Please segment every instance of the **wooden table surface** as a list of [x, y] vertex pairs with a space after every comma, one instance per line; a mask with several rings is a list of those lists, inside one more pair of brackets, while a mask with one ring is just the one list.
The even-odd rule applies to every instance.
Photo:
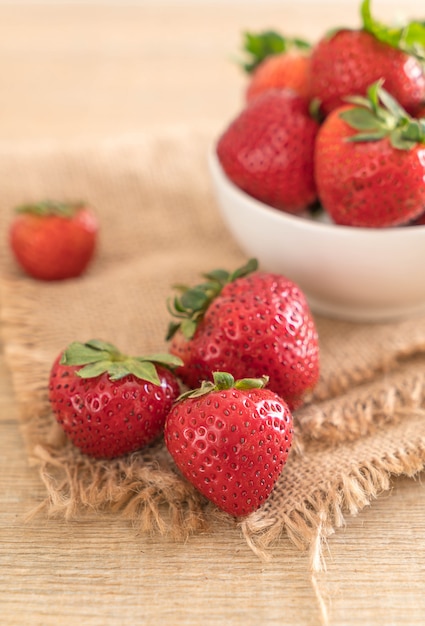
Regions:
[[[7, 626], [87, 625], [92, 626], [222, 624], [252, 626], [267, 624], [303, 626], [327, 623], [333, 626], [358, 625], [423, 625], [425, 621], [425, 491], [420, 479], [394, 478], [393, 488], [355, 518], [347, 518], [346, 526], [330, 538], [324, 553], [327, 569], [312, 579], [308, 554], [299, 552], [283, 537], [270, 562], [258, 561], [237, 531], [217, 528], [181, 544], [159, 537], [136, 537], [126, 523], [114, 517], [91, 516], [72, 522], [37, 518], [25, 523], [25, 515], [43, 498], [44, 490], [36, 471], [29, 467], [19, 429], [10, 376], [2, 356], [0, 365], [0, 624]], [[61, 144], [82, 138], [95, 141], [99, 137], [123, 135], [157, 126], [209, 122], [220, 128], [241, 106], [244, 78], [231, 60], [240, 46], [242, 30], [271, 28], [316, 39], [328, 26], [358, 24], [357, 2], [336, 3], [334, 7], [316, 2], [258, 3], [157, 3], [134, 5], [25, 6], [0, 4], [0, 142], [3, 146], [48, 140]], [[382, 19], [399, 10], [396, 4], [375, 3]], [[402, 10], [413, 16], [421, 11], [419, 2], [402, 2]]]

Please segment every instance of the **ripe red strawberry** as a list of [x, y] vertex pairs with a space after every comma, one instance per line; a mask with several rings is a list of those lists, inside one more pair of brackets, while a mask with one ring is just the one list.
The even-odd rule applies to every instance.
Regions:
[[378, 22], [371, 16], [369, 0], [365, 0], [360, 7], [364, 26], [359, 30], [341, 29], [323, 37], [311, 52], [311, 95], [320, 102], [322, 111], [326, 115], [344, 103], [344, 98], [351, 95], [365, 95], [369, 85], [381, 79], [385, 80], [385, 88], [409, 113], [414, 114], [425, 98], [425, 71], [423, 62], [425, 57], [425, 25], [416, 21], [399, 28], [388, 27]]
[[317, 330], [303, 293], [298, 286], [284, 276], [258, 271], [256, 261], [252, 260], [243, 267], [231, 274], [223, 270], [217, 270], [205, 275], [206, 282], [186, 291], [174, 301], [174, 307], [171, 311], [180, 321], [171, 323], [167, 338], [171, 339], [170, 352], [180, 357], [185, 364], [176, 371], [187, 387], [196, 388], [204, 380], [211, 379], [213, 371], [229, 371], [237, 378], [268, 376], [270, 389], [285, 399], [292, 410], [302, 403], [306, 392], [314, 387], [317, 382], [319, 373], [319, 351]]
[[305, 99], [288, 90], [270, 90], [252, 100], [232, 122], [218, 140], [217, 155], [226, 174], [233, 183], [247, 193], [270, 206], [292, 213], [299, 213], [315, 202], [317, 196], [313, 172], [313, 161], [314, 145], [319, 125], [309, 114], [308, 105]]
[[20, 266], [27, 274], [36, 279], [49, 281], [66, 279], [76, 277], [83, 273], [92, 259], [96, 246], [98, 230], [98, 222], [93, 212], [82, 203], [68, 203], [48, 201], [21, 206], [16, 209], [17, 214], [11, 224], [9, 234], [10, 244], [15, 257]]
[[246, 100], [249, 101], [268, 90], [287, 88], [292, 90], [299, 95], [306, 99], [310, 99], [309, 76], [309, 70], [310, 58], [304, 53], [294, 51], [268, 57], [262, 62], [254, 72], [248, 85], [246, 93]]
[[166, 416], [180, 391], [176, 376], [171, 369], [182, 362], [167, 353], [140, 357], [131, 357], [122, 354], [111, 344], [97, 340], [92, 340], [84, 344], [75, 341], [57, 358], [52, 366], [49, 383], [49, 399], [56, 418], [72, 442], [85, 454], [100, 458], [113, 458], [140, 449], [154, 440], [162, 433]]
[[293, 422], [291, 413], [285, 402], [277, 395], [263, 387], [268, 379], [235, 381], [232, 375], [218, 371], [214, 375], [214, 382], [206, 383], [199, 389], [184, 395], [173, 407], [167, 418], [164, 432], [166, 445], [180, 471], [200, 492], [221, 509], [234, 516], [244, 516], [258, 509], [268, 498], [285, 465], [290, 450], [293, 433]]
[[315, 161], [319, 196], [324, 207], [337, 224], [361, 227], [382, 227], [406, 224], [421, 214], [425, 206], [425, 126], [421, 121], [410, 117], [378, 83], [370, 87], [367, 98], [352, 98], [353, 103], [332, 112], [324, 122], [317, 138]]
[[249, 62], [243, 64], [244, 69], [250, 76], [246, 96], [247, 102], [267, 90], [275, 88], [289, 88], [306, 99], [310, 97], [309, 82], [309, 59], [310, 45], [306, 41], [296, 38], [285, 37], [274, 31], [268, 31], [260, 33], [245, 33], [244, 50], [250, 57]]

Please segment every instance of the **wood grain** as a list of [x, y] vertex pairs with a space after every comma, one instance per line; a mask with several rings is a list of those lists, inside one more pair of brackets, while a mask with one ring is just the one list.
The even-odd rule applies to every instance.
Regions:
[[[324, 552], [328, 570], [311, 579], [308, 554], [298, 552], [284, 537], [274, 549], [271, 562], [262, 562], [251, 552], [238, 530], [219, 526], [180, 545], [165, 537], [138, 537], [126, 523], [114, 517], [91, 514], [71, 522], [40, 518], [25, 522], [25, 516], [45, 497], [36, 469], [29, 466], [19, 430], [15, 400], [4, 356], [0, 356], [0, 591], [1, 623], [7, 626], [45, 626], [56, 625], [119, 626], [128, 624], [190, 626], [209, 624], [316, 626], [325, 622], [317, 594], [321, 594], [330, 626], [423, 625], [425, 610], [424, 578], [425, 548], [425, 491], [420, 480], [394, 479], [393, 488], [330, 538]], [[246, 5], [205, 5], [83, 6], [0, 6], [0, 149], [30, 141], [70, 142], [82, 137], [92, 139], [143, 131], [146, 127], [207, 121], [220, 127], [240, 107], [245, 80], [230, 59], [239, 48], [241, 30], [272, 27], [313, 38], [334, 24], [357, 24], [357, 3], [331, 5], [269, 4], [260, 2]], [[403, 12], [414, 14], [419, 7], [417, 2], [403, 2]], [[384, 18], [386, 3], [377, 3]]]

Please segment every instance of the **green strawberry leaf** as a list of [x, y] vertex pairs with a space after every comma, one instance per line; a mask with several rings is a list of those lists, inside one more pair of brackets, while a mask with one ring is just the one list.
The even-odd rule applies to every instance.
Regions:
[[[166, 336], [167, 341], [171, 339], [180, 328], [186, 339], [191, 339], [195, 333], [198, 325], [202, 319], [209, 306], [220, 293], [225, 285], [251, 273], [258, 269], [258, 261], [255, 259], [250, 259], [245, 265], [231, 273], [221, 269], [214, 270], [202, 276], [209, 280], [191, 288], [184, 288], [180, 297], [174, 297], [172, 304], [167, 300], [167, 309], [172, 316], [182, 320], [178, 322], [173, 321], [169, 324]], [[181, 291], [181, 286], [173, 286]]]
[[205, 277], [209, 279], [213, 282], [219, 283], [224, 285], [229, 279], [229, 272], [225, 270], [221, 269], [216, 269], [218, 270], [212, 270], [211, 272], [204, 274], [204, 278]]
[[208, 292], [202, 285], [188, 290], [182, 294], [179, 305], [179, 310], [184, 310], [198, 311], [202, 310], [205, 306], [209, 299]]
[[363, 108], [368, 109], [373, 112], [375, 111], [375, 107], [372, 103], [369, 98], [362, 96], [354, 95], [352, 96], [348, 96], [344, 99], [347, 103], [355, 105]]
[[284, 53], [291, 49], [295, 49], [303, 51], [307, 51], [311, 49], [311, 44], [305, 40], [297, 37], [292, 38], [286, 37], [273, 30], [269, 30], [258, 33], [244, 32], [243, 50], [248, 56], [248, 60], [241, 62], [243, 69], [250, 75], [264, 59], [272, 55]]
[[371, 110], [364, 108], [358, 108], [354, 108], [348, 109], [340, 113], [340, 117], [350, 125], [354, 129], [363, 131], [370, 130], [377, 130], [379, 126], [379, 120], [377, 120], [376, 116]]
[[[165, 339], [168, 341], [174, 336], [181, 327], [182, 323], [181, 322], [177, 322], [171, 321], [169, 323]], [[176, 313], [171, 313], [174, 314], [176, 317]]]
[[102, 360], [104, 361], [99, 361], [91, 363], [85, 366], [78, 370], [77, 375], [82, 378], [86, 379], [96, 377], [108, 372], [111, 368], [111, 364], [109, 360]]
[[258, 270], [258, 262], [256, 258], [251, 258], [245, 265], [240, 268], [236, 269], [230, 276], [228, 282], [233, 282], [238, 279], [246, 276]]
[[233, 376], [229, 373], [225, 372], [213, 372], [213, 378], [214, 384], [217, 389], [229, 389], [235, 386], [235, 380]]
[[379, 131], [373, 132], [359, 133], [355, 135], [346, 138], [345, 140], [348, 142], [358, 143], [365, 142], [373, 142], [381, 140], [388, 136], [388, 131], [384, 129]]
[[89, 347], [99, 351], [104, 351], [112, 353], [119, 354], [118, 350], [113, 344], [97, 339], [91, 339], [84, 344], [81, 344], [85, 347]]
[[154, 363], [168, 367], [178, 367], [183, 365], [183, 361], [178, 357], [173, 354], [169, 353], [154, 353], [140, 357], [134, 357], [137, 361], [144, 362], [149, 362]]
[[155, 366], [152, 362], [146, 361], [140, 361], [137, 359], [129, 359], [125, 365], [129, 373], [141, 379], [152, 383], [156, 385], [160, 385], [160, 380]]
[[205, 395], [214, 391], [226, 390], [234, 388], [241, 390], [258, 389], [263, 388], [268, 384], [269, 378], [268, 376], [263, 376], [260, 378], [248, 378], [236, 380], [234, 379], [233, 375], [227, 372], [217, 371], [213, 373], [213, 381], [203, 381], [200, 388], [189, 390], [181, 394], [177, 400], [179, 401], [188, 398], [196, 398]]
[[110, 360], [110, 351], [107, 349], [100, 349], [92, 345], [92, 342], [83, 344], [79, 342], [72, 342], [63, 353], [60, 363], [69, 366], [82, 365], [99, 362], [100, 361]]
[[69, 366], [84, 366], [75, 372], [80, 377], [86, 379], [95, 377], [108, 372], [110, 380], [116, 381], [130, 374], [159, 386], [160, 381], [155, 364], [161, 365], [170, 369], [183, 365], [183, 361], [179, 357], [166, 353], [160, 353], [143, 356], [133, 357], [121, 353], [113, 344], [96, 339], [92, 339], [86, 343], [72, 342], [64, 351], [59, 363]]
[[79, 209], [83, 208], [84, 204], [83, 202], [64, 202], [48, 200], [44, 200], [39, 202], [24, 204], [16, 207], [15, 212], [21, 214], [29, 214], [36, 215], [41, 217], [46, 216], [55, 216], [67, 218], [72, 218]]
[[260, 378], [249, 378], [241, 379], [235, 382], [235, 388], [243, 390], [253, 389], [258, 388], [256, 389], [264, 388], [268, 384], [269, 380], [269, 376], [263, 376]]
[[411, 130], [397, 128], [392, 131], [390, 135], [390, 141], [392, 146], [397, 149], [402, 150], [408, 150], [412, 148], [412, 146], [418, 143], [418, 136], [420, 133], [418, 126], [416, 129], [412, 128]]
[[395, 119], [400, 120], [408, 120], [410, 116], [406, 111], [397, 101], [393, 96], [384, 89], [380, 87], [378, 94], [378, 98], [384, 106]]
[[196, 321], [191, 319], [186, 319], [181, 323], [180, 327], [183, 334], [186, 339], [191, 339], [194, 335], [196, 331], [197, 325]]
[[339, 113], [339, 117], [345, 121], [350, 127], [360, 132], [345, 138], [347, 142], [373, 142], [388, 137], [394, 149], [408, 150], [418, 143], [425, 143], [425, 122], [411, 117], [399, 104], [382, 86], [382, 81], [378, 81], [369, 87], [366, 98], [358, 96], [346, 98], [354, 106]]
[[384, 24], [375, 19], [372, 15], [370, 5], [370, 0], [363, 0], [360, 11], [364, 30], [372, 34], [380, 41], [405, 52], [422, 60], [425, 60], [425, 23], [415, 20], [399, 27], [392, 27]]

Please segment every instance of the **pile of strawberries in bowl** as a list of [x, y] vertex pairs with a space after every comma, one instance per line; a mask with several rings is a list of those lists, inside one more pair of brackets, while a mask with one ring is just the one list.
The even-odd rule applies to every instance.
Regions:
[[370, 0], [364, 0], [360, 6], [361, 24], [360, 28], [342, 28], [326, 33], [313, 45], [299, 39], [285, 38], [273, 31], [246, 35], [245, 46], [250, 56], [245, 68], [250, 73], [243, 108], [221, 133], [210, 156], [212, 179], [224, 220], [244, 250], [259, 259], [263, 267], [286, 275], [301, 285], [314, 311], [347, 319], [372, 321], [395, 318], [425, 310], [425, 283], [417, 270], [425, 261], [425, 23], [417, 20], [398, 27], [387, 26], [372, 16]]

